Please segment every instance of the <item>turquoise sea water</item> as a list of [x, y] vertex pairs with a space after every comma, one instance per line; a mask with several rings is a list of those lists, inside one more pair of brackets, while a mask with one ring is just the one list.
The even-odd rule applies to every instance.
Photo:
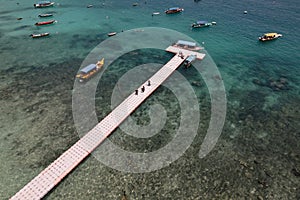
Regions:
[[[131, 199], [225, 199], [230, 197], [234, 199], [295, 199], [300, 198], [300, 184], [299, 175], [300, 169], [299, 134], [299, 60], [300, 4], [298, 0], [274, 1], [270, 0], [262, 1], [253, 0], [245, 1], [202, 0], [198, 2], [173, 0], [167, 1], [148, 0], [138, 1], [139, 5], [133, 8], [134, 1], [123, 0], [57, 1], [55, 7], [43, 9], [33, 9], [34, 1], [8, 1], [0, 0], [0, 78], [1, 103], [0, 124], [0, 199], [8, 199], [78, 139], [72, 118], [71, 99], [74, 78], [83, 60], [94, 47], [107, 38], [107, 33], [146, 27], [161, 27], [176, 30], [191, 37], [203, 45], [218, 67], [225, 84], [228, 101], [228, 110], [224, 130], [215, 150], [202, 161], [197, 156], [209, 117], [205, 117], [195, 142], [182, 158], [162, 170], [147, 174], [127, 174], [116, 171], [102, 165], [91, 156], [49, 194], [48, 199], [120, 199], [124, 189]], [[142, 61], [126, 55], [115, 63], [112, 72], [113, 76], [120, 76], [119, 72], [133, 67]], [[44, 19], [38, 19], [38, 13], [53, 13], [56, 24], [43, 27], [37, 27], [33, 24]], [[170, 59], [170, 54], [158, 52], [155, 57], [144, 52], [138, 52], [145, 62], [156, 61], [158, 55], [163, 64]], [[258, 37], [266, 32], [277, 32], [284, 35], [279, 40], [264, 43], [258, 42]], [[216, 21], [217, 25], [205, 29], [191, 30], [189, 25], [197, 20]], [[202, 116], [209, 112], [209, 97], [202, 97], [201, 92], [205, 87], [195, 88], [202, 105]], [[164, 15], [164, 9], [178, 5], [185, 9], [183, 13], [172, 15]], [[51, 36], [47, 38], [35, 39], [29, 38], [30, 33], [50, 32]], [[98, 106], [99, 117], [104, 117], [100, 109], [111, 102], [104, 97]], [[170, 97], [166, 91], [159, 91], [167, 97], [156, 96], [150, 101], [164, 101]], [[200, 77], [194, 77], [191, 73], [180, 70], [185, 76], [202, 81]], [[136, 117], [140, 122], [147, 119], [143, 113], [139, 120], [139, 113]], [[112, 139], [117, 141], [121, 133], [117, 132]], [[283, 82], [285, 87], [279, 88], [273, 85]], [[150, 16], [154, 12], [161, 12], [159, 16]], [[107, 84], [107, 92], [114, 86]], [[94, 4], [93, 8], [85, 8], [89, 4]], [[249, 14], [243, 14], [246, 9]]]

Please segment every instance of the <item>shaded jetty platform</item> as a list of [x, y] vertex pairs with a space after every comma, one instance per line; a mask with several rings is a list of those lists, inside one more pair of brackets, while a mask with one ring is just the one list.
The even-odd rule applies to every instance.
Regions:
[[[186, 59], [189, 55], [196, 55], [199, 60], [204, 58], [205, 54], [171, 46], [165, 50], [177, 54], [167, 63], [150, 78], [150, 86], [147, 79], [138, 89], [138, 95], [134, 91], [129, 96], [99, 123], [85, 135], [40, 173], [11, 198], [11, 200], [30, 200], [41, 199], [81, 162], [107, 138], [128, 116], [138, 108], [140, 104], [158, 88]], [[145, 87], [144, 92], [141, 92], [142, 87]]]

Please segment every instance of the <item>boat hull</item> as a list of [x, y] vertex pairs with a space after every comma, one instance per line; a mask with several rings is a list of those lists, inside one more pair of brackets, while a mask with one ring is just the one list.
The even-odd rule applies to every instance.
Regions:
[[55, 23], [57, 22], [54, 20], [50, 20], [52, 21], [38, 22], [34, 24], [37, 26], [49, 25]]
[[[80, 73], [76, 75], [76, 79], [77, 77], [79, 81], [80, 82], [82, 83], [87, 81], [94, 76], [100, 71], [104, 64], [104, 57], [103, 59], [99, 61], [95, 64], [91, 64], [94, 66], [91, 68], [88, 67], [90, 66], [88, 66], [82, 69]], [[85, 71], [86, 68], [88, 68], [90, 69], [87, 70], [89, 71]]]
[[260, 42], [261, 40], [262, 42], [275, 40], [283, 36], [280, 34], [273, 34], [275, 35], [267, 36], [265, 35], [258, 38]]
[[31, 34], [30, 36], [33, 38], [37, 38], [46, 37], [50, 35], [49, 33], [43, 33], [39, 34]]
[[52, 14], [39, 14], [38, 17], [44, 18], [48, 17], [52, 17], [54, 15]]
[[192, 28], [200, 28], [209, 27], [212, 25], [210, 24], [201, 25], [197, 24], [192, 24]]
[[54, 2], [50, 2], [52, 3], [41, 4], [37, 3], [38, 4], [34, 4], [34, 7], [37, 8], [44, 8], [54, 6]]
[[116, 32], [112, 32], [107, 34], [109, 37], [114, 36], [118, 33]]
[[185, 10], [182, 8], [178, 8], [180, 9], [172, 10], [166, 10], [165, 13], [168, 14], [172, 14], [179, 13]]
[[[214, 24], [207, 21], [202, 21], [200, 20], [195, 22], [190, 26], [193, 28], [200, 28], [209, 27], [213, 25]], [[216, 24], [216, 22], [213, 23]]]

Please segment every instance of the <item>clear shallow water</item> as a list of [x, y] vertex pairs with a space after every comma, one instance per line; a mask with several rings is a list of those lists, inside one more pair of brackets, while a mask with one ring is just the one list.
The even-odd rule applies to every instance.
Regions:
[[[281, 1], [220, 1], [171, 1], [139, 1], [140, 5], [132, 8], [132, 1], [59, 1], [56, 7], [44, 9], [33, 9], [34, 1], [1, 1], [0, 20], [1, 117], [0, 140], [1, 156], [0, 175], [1, 185], [0, 198], [5, 199], [12, 195], [45, 167], [78, 138], [72, 123], [71, 103], [70, 98], [75, 74], [86, 55], [99, 43], [105, 39], [108, 32], [126, 30], [134, 28], [153, 26], [173, 29], [188, 35], [200, 43], [204, 42], [204, 46], [218, 66], [224, 80], [228, 97], [228, 118], [219, 145], [209, 158], [202, 160], [196, 158], [205, 128], [200, 129], [198, 139], [185, 157], [162, 171], [144, 175], [123, 174], [106, 168], [91, 157], [52, 192], [48, 199], [67, 199], [78, 198], [101, 199], [118, 198], [124, 189], [135, 199], [142, 199], [143, 195], [148, 199], [162, 199], [170, 197], [181, 199], [185, 196], [190, 199], [211, 194], [207, 198], [217, 194], [224, 195], [221, 188], [227, 187], [227, 195], [238, 198], [244, 195], [263, 196], [275, 194], [279, 200], [289, 196], [296, 197], [300, 192], [292, 188], [299, 186], [299, 178], [289, 171], [299, 165], [299, 136], [298, 127], [299, 115], [296, 111], [299, 106], [299, 19], [299, 2], [295, 0]], [[287, 78], [289, 90], [273, 91], [270, 87], [262, 86], [253, 83], [254, 78], [267, 83], [271, 77], [275, 81], [281, 77]], [[53, 12], [57, 24], [45, 27], [35, 27], [33, 24], [41, 20], [36, 16], [42, 12]], [[282, 32], [283, 37], [273, 42], [262, 44], [256, 40], [263, 32]], [[189, 25], [197, 19], [216, 21], [217, 25], [207, 29], [191, 30]], [[185, 11], [179, 15], [167, 16], [162, 13], [166, 8], [178, 5], [184, 7]], [[28, 35], [34, 32], [49, 32], [53, 35], [48, 38], [32, 40]], [[126, 64], [116, 63], [116, 67], [131, 67], [138, 62], [133, 59], [123, 60]], [[243, 169], [233, 158], [247, 162], [255, 170]], [[226, 178], [222, 171], [232, 172], [231, 186], [226, 186]], [[261, 189], [255, 178], [267, 180], [269, 187]], [[262, 168], [266, 168], [273, 178], [261, 178]], [[213, 169], [215, 175], [209, 175], [204, 171], [207, 167]], [[247, 170], [251, 172], [252, 178], [243, 177]], [[159, 11], [162, 15], [151, 17], [153, 11]], [[213, 183], [205, 182], [204, 176], [211, 178]], [[169, 57], [165, 53], [162, 61], [167, 61]], [[280, 181], [284, 183], [288, 189], [279, 186]], [[94, 4], [93, 8], [86, 8], [86, 4]], [[253, 164], [253, 160], [259, 161], [260, 166]], [[257, 188], [254, 194], [249, 193], [253, 188]], [[238, 187], [243, 180], [245, 187]], [[206, 188], [218, 188], [213, 192]], [[247, 15], [242, 14], [244, 10], [248, 11]], [[24, 17], [19, 21], [15, 19], [19, 17]], [[202, 99], [204, 106], [208, 103]], [[203, 187], [192, 187], [197, 184]], [[179, 173], [174, 168], [181, 169]], [[233, 192], [237, 187], [238, 193]], [[148, 60], [155, 59], [149, 56]]]

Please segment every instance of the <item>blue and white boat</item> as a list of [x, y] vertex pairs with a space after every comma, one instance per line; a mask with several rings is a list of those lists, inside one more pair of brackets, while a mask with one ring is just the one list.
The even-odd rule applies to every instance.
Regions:
[[192, 24], [192, 28], [197, 28], [208, 27], [212, 25], [213, 25], [213, 24], [207, 21], [200, 21], [200, 20]]
[[50, 13], [46, 13], [44, 14], [39, 14], [38, 17], [52, 17], [54, 15]]
[[187, 68], [191, 66], [192, 62], [196, 60], [197, 56], [195, 55], [191, 55], [189, 56], [188, 56], [186, 60], [184, 62], [184, 66]]

